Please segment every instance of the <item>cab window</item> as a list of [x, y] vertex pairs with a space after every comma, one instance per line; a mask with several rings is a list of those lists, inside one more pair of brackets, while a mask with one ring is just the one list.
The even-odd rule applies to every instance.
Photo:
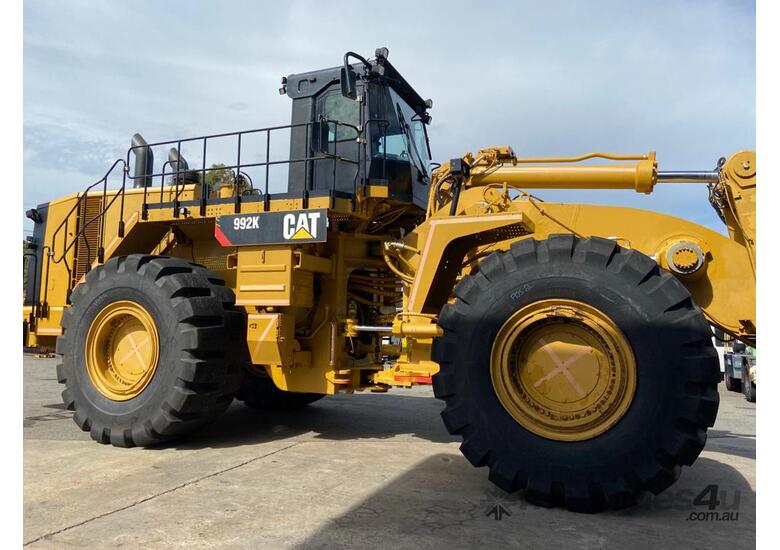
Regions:
[[[321, 105], [321, 114], [331, 121], [336, 121], [346, 123], [355, 126], [360, 125], [360, 114], [359, 110], [360, 104], [356, 101], [343, 96], [339, 93], [329, 93], [324, 98]], [[357, 138], [356, 131], [352, 128], [348, 126], [330, 124], [328, 141], [338, 141], [353, 140]]]

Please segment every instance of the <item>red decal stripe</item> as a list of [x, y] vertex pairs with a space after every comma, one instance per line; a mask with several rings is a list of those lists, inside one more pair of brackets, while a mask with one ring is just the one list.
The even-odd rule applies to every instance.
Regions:
[[425, 384], [432, 384], [432, 377], [418, 376], [413, 376], [395, 375], [394, 380], [398, 382], [409, 382]]
[[232, 246], [232, 244], [222, 231], [219, 224], [215, 224], [215, 237], [219, 244], [224, 247]]

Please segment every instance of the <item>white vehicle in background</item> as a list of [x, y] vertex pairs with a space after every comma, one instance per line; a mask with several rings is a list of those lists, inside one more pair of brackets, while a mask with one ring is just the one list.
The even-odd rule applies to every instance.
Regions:
[[738, 351], [729, 348], [729, 342], [724, 347], [724, 382], [725, 386], [728, 391], [739, 392], [742, 390], [743, 354], [744, 348], [744, 344], [739, 343], [733, 344]]
[[723, 333], [713, 328], [715, 334], [712, 339], [713, 345], [718, 355], [719, 364], [721, 376], [721, 380], [724, 380], [725, 367], [724, 356], [724, 342], [722, 339]]
[[753, 403], [756, 401], [756, 360], [754, 355], [752, 358], [748, 358], [748, 365], [746, 370], [743, 370], [742, 390], [747, 401]]
[[756, 349], [734, 339], [722, 340], [722, 334], [716, 334], [715, 339], [723, 374], [724, 384], [727, 390], [735, 392], [742, 392], [749, 402], [755, 402], [756, 396], [756, 368]]

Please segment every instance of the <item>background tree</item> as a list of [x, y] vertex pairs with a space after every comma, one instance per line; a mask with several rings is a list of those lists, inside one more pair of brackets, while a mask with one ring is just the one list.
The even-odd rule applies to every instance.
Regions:
[[[233, 169], [227, 168], [223, 163], [217, 163], [210, 166], [212, 170], [206, 171], [205, 182], [210, 185], [213, 191], [218, 190], [223, 184], [233, 184], [235, 180], [235, 173]], [[239, 195], [251, 188], [249, 181], [243, 174], [239, 174], [238, 181]]]
[[[234, 174], [234, 170], [221, 163], [211, 164], [205, 176], [205, 182], [210, 186], [213, 193], [216, 193], [221, 186], [225, 184], [233, 184], [235, 181]], [[202, 172], [196, 169], [194, 170], [181, 171], [181, 182], [188, 183], [199, 182]], [[242, 194], [252, 187], [246, 175], [240, 174], [238, 178], [239, 194]], [[174, 176], [173, 174], [168, 180], [168, 185], [174, 185]]]

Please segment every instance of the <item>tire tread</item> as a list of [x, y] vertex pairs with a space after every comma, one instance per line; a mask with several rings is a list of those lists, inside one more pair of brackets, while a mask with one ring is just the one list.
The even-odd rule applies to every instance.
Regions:
[[[513, 244], [507, 252], [495, 252], [480, 262], [478, 274], [464, 277], [454, 288], [455, 301], [443, 305], [439, 315], [439, 324], [445, 333], [433, 342], [432, 357], [440, 366], [440, 371], [433, 379], [434, 396], [446, 403], [441, 415], [448, 433], [462, 436], [461, 452], [473, 465], [488, 467], [490, 480], [505, 491], [522, 490], [527, 501], [543, 506], [565, 505], [571, 511], [594, 513], [607, 508], [618, 509], [634, 505], [644, 491], [660, 493], [680, 476], [680, 465], [689, 465], [698, 457], [706, 441], [706, 429], [713, 425], [719, 404], [717, 359], [711, 347], [708, 325], [684, 286], [672, 275], [660, 269], [654, 261], [639, 252], [620, 247], [614, 241], [597, 237], [579, 238], [569, 234], [551, 235], [547, 240], [523, 239]], [[530, 263], [547, 263], [552, 261], [566, 261], [576, 264], [591, 264], [618, 275], [657, 301], [658, 309], [653, 315], [680, 328], [687, 340], [675, 366], [685, 392], [678, 399], [680, 404], [673, 425], [656, 451], [655, 460], [647, 462], [640, 468], [615, 474], [611, 479], [568, 481], [525, 471], [519, 466], [499, 456], [476, 430], [459, 395], [461, 384], [457, 369], [462, 338], [458, 335], [472, 307], [484, 294], [487, 285]]]

